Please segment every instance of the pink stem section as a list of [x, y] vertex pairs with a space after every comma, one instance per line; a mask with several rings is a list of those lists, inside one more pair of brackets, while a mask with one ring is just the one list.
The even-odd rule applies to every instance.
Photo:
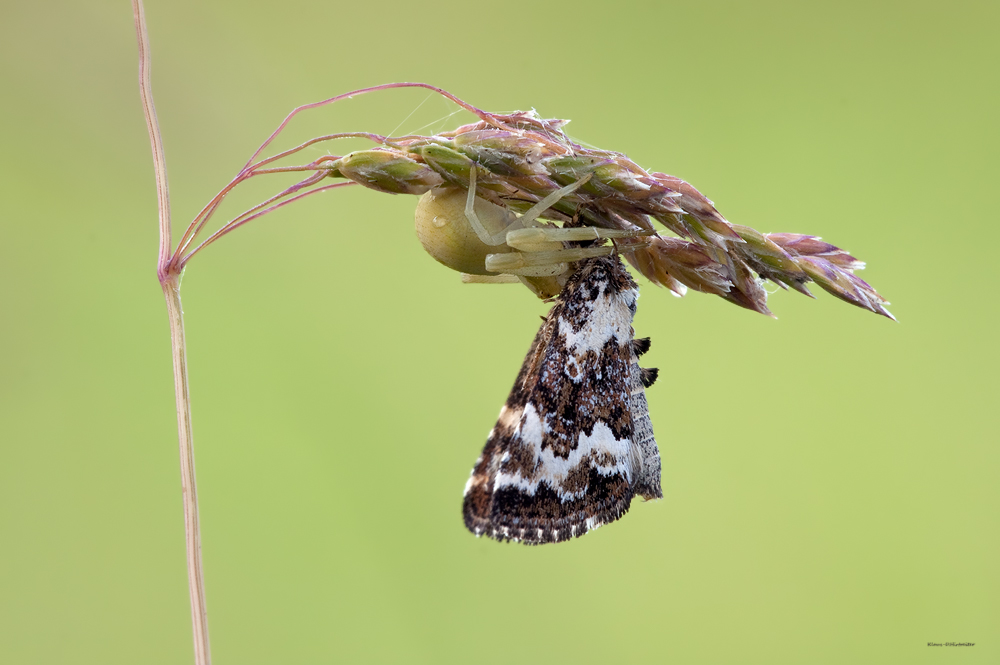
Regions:
[[[342, 138], [365, 138], [382, 145], [392, 145], [399, 137], [393, 139], [380, 135], [362, 132], [338, 133], [311, 139], [300, 145], [254, 163], [257, 158], [286, 127], [295, 116], [303, 111], [328, 105], [346, 99], [377, 91], [404, 88], [417, 88], [430, 90], [452, 101], [489, 124], [501, 128], [492, 115], [435, 86], [416, 82], [399, 82], [364, 88], [298, 107], [292, 111], [253, 154], [234, 179], [210, 201], [187, 227], [170, 261], [172, 269], [182, 270], [186, 262], [203, 247], [245, 222], [233, 220], [206, 241], [191, 250], [191, 246], [228, 193], [239, 184], [252, 176], [273, 171], [260, 168], [297, 152], [311, 145], [324, 141]], [[268, 212], [282, 206], [272, 206], [264, 212]], [[319, 191], [331, 188], [323, 186]], [[293, 201], [303, 197], [298, 195]]]
[[132, 0], [133, 9], [138, 41], [140, 95], [152, 149], [158, 201], [160, 241], [158, 255], [158, 271], [161, 281], [165, 277], [164, 270], [168, 262], [170, 254], [171, 228], [169, 193], [165, 157], [152, 94], [150, 73], [151, 69], [150, 50], [145, 20], [144, 8], [141, 0]]
[[222, 227], [190, 252], [182, 257], [181, 263], [186, 264], [191, 258], [195, 254], [224, 235], [254, 219], [306, 197], [315, 194], [328, 190], [354, 186], [358, 184], [354, 182], [347, 182], [337, 183], [316, 188], [299, 194], [293, 197], [252, 214], [268, 203], [283, 197], [300, 188], [314, 183], [304, 181], [298, 186], [294, 186], [263, 203], [247, 211]]
[[157, 274], [165, 295], [170, 326], [178, 429], [188, 576], [193, 630], [193, 644], [196, 665], [210, 665], [211, 661], [201, 553], [190, 402], [180, 288], [180, 269], [172, 269], [170, 252], [171, 228], [169, 193], [165, 158], [152, 95], [150, 72], [151, 63], [148, 36], [142, 0], [132, 0], [139, 55], [139, 88], [152, 149], [158, 200], [159, 224], [159, 248], [157, 266]]
[[182, 306], [180, 296], [180, 276], [172, 273], [162, 284], [167, 305], [173, 353], [173, 365], [177, 416], [185, 532], [186, 538], [186, 552], [193, 633], [193, 640], [196, 665], [210, 665], [211, 660], [200, 536], [200, 530], [188, 378]]
[[[192, 256], [194, 252], [185, 253], [221, 204], [226, 195], [242, 182], [254, 176], [277, 171], [277, 169], [261, 169], [260, 167], [274, 162], [304, 149], [319, 142], [343, 138], [366, 138], [381, 144], [387, 143], [386, 137], [374, 134], [353, 132], [335, 134], [314, 138], [296, 147], [262, 160], [254, 164], [245, 166], [199, 213], [189, 225], [178, 244], [173, 259], [181, 269], [186, 259], [180, 257]], [[324, 162], [337, 160], [337, 156], [327, 155], [298, 170], [320, 170]], [[297, 170], [293, 166], [290, 170]]]
[[500, 127], [489, 113], [477, 108], [446, 91], [438, 87], [423, 83], [411, 82], [401, 82], [385, 84], [357, 90], [332, 97], [325, 100], [308, 104], [298, 107], [289, 113], [279, 126], [257, 150], [248, 161], [244, 168], [249, 167], [257, 157], [278, 135], [297, 114], [303, 111], [331, 104], [341, 100], [377, 91], [402, 88], [420, 88], [430, 90], [452, 101], [463, 108], [471, 112], [489, 124]]

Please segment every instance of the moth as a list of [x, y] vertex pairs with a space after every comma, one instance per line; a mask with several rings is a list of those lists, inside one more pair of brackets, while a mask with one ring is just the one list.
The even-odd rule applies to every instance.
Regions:
[[637, 286], [616, 254], [580, 261], [535, 337], [508, 398], [465, 487], [463, 507], [465, 526], [477, 536], [485, 535], [498, 540], [537, 544], [564, 541], [621, 518], [636, 495], [649, 499], [663, 498], [660, 485], [661, 461], [648, 412], [644, 389], [654, 383], [659, 370], [639, 368], [638, 358], [649, 349], [650, 339], [634, 339], [632, 321], [636, 310]]

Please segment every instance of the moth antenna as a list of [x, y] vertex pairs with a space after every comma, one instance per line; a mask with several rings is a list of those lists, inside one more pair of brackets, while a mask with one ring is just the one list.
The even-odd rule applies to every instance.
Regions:
[[657, 380], [659, 371], [658, 368], [643, 368], [640, 370], [641, 374], [641, 381], [644, 387], [647, 388], [651, 387], [655, 382]]
[[641, 356], [647, 352], [651, 345], [651, 339], [647, 337], [647, 338], [634, 339], [632, 342], [633, 351], [637, 358]]

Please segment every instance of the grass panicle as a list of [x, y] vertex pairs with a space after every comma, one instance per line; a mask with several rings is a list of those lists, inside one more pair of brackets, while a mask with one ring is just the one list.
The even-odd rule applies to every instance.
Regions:
[[570, 140], [561, 129], [568, 121], [540, 118], [533, 112], [493, 114], [484, 113], [481, 121], [433, 136], [409, 136], [383, 140], [383, 146], [346, 155], [327, 164], [329, 178], [345, 178], [369, 188], [388, 193], [421, 194], [434, 187], [447, 186], [468, 189], [472, 165], [477, 169], [476, 195], [520, 214], [558, 189], [590, 175], [588, 182], [557, 202], [542, 217], [555, 222], [576, 223], [612, 229], [654, 229], [653, 219], [674, 235], [619, 241], [619, 248], [628, 261], [649, 280], [683, 296], [688, 288], [716, 295], [742, 307], [770, 315], [763, 279], [812, 297], [806, 283], [813, 282], [841, 300], [890, 318], [886, 300], [853, 273], [865, 265], [840, 249], [813, 236], [785, 233], [764, 234], [750, 227], [731, 224], [716, 209], [712, 201], [687, 182], [663, 173], [646, 171], [620, 153], [584, 147]]
[[[571, 140], [563, 131], [566, 120], [540, 118], [534, 111], [496, 114], [480, 110], [444, 90], [422, 83], [394, 83], [358, 90], [295, 109], [254, 154], [241, 171], [193, 220], [165, 267], [178, 275], [193, 255], [222, 236], [252, 220], [311, 194], [356, 184], [382, 193], [420, 195], [437, 188], [469, 189], [473, 165], [476, 170], [476, 196], [516, 213], [522, 213], [558, 190], [586, 178], [586, 183], [560, 199], [540, 216], [550, 222], [634, 231], [664, 230], [668, 233], [616, 241], [619, 251], [643, 276], [681, 296], [689, 289], [716, 295], [747, 309], [769, 315], [765, 279], [812, 297], [807, 285], [811, 281], [841, 300], [892, 319], [885, 299], [853, 272], [865, 266], [846, 252], [813, 236], [785, 233], [764, 233], [728, 222], [709, 199], [684, 180], [661, 172], [648, 172], [620, 153], [583, 146]], [[267, 158], [258, 157], [298, 113], [368, 93], [400, 88], [423, 88], [443, 96], [478, 117], [478, 121], [433, 135], [384, 136], [363, 131], [324, 135]], [[305, 178], [229, 221], [199, 244], [194, 242], [228, 193], [243, 181], [259, 175], [296, 172], [306, 174]], [[346, 138], [371, 140], [377, 146], [343, 155], [327, 155], [307, 164], [276, 167], [276, 163], [318, 143]]]

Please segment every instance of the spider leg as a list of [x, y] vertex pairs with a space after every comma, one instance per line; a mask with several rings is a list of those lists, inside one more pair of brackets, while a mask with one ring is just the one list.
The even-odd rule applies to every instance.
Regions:
[[515, 252], [500, 254], [491, 254], [486, 256], [486, 269], [492, 272], [528, 276], [550, 276], [562, 274], [568, 270], [568, 263], [578, 261], [587, 258], [610, 255], [615, 251], [612, 246], [559, 249], [541, 251]]
[[505, 243], [508, 228], [516, 221], [516, 217], [506, 211], [499, 221], [504, 224], [502, 230], [496, 233], [490, 233], [480, 219], [475, 210], [476, 196], [476, 168], [473, 164], [470, 168], [470, 175], [468, 191], [465, 209], [465, 215], [476, 234], [484, 244], [491, 246], [497, 246]]
[[461, 273], [461, 279], [462, 283], [502, 284], [511, 283], [517, 283], [520, 281], [516, 276], [507, 274], [489, 275], [481, 275]]
[[525, 228], [532, 224], [536, 218], [554, 205], [560, 200], [580, 187], [589, 181], [592, 176], [592, 173], [587, 173], [584, 177], [571, 184], [561, 188], [550, 194], [526, 211], [519, 220]]
[[[536, 220], [559, 201], [588, 182], [593, 174], [587, 174], [582, 178], [551, 193], [519, 216], [502, 207], [476, 197], [477, 168], [474, 164], [470, 168], [469, 182], [464, 209], [464, 215], [475, 234], [486, 246], [515, 250], [488, 254], [485, 258], [485, 270], [498, 275], [485, 277], [462, 274], [463, 283], [507, 283], [514, 275], [541, 297], [557, 294], [570, 268], [569, 264], [587, 258], [610, 255], [615, 251], [614, 246], [565, 247], [563, 243], [635, 238], [641, 236], [655, 235], [655, 231], [642, 229], [607, 229], [595, 227], [579, 227], [563, 228], [541, 225]], [[542, 278], [541, 283], [531, 278]]]
[[[579, 180], [553, 192], [534, 205], [520, 217], [500, 208], [495, 212], [491, 209], [491, 216], [497, 215], [497, 217], [489, 220], [492, 226], [502, 225], [501, 230], [495, 233], [490, 232], [476, 210], [476, 168], [474, 164], [470, 168], [469, 185], [465, 208], [465, 215], [476, 234], [486, 245], [497, 246], [505, 243], [509, 232], [531, 226], [537, 218], [564, 197], [579, 188], [589, 180], [592, 174], [587, 174]], [[485, 212], [481, 206], [480, 213]]]
[[657, 235], [654, 230], [635, 229], [631, 230], [607, 229], [592, 226], [586, 227], [557, 228], [553, 227], [536, 227], [507, 231], [506, 242], [510, 247], [526, 252], [544, 250], [553, 242], [582, 241], [593, 240], [634, 238], [640, 236], [646, 236]]
[[562, 248], [561, 242], [634, 238], [640, 236], [655, 235], [655, 231], [640, 229], [626, 230], [585, 227], [560, 228], [552, 227], [533, 227], [508, 231], [506, 239], [507, 245], [519, 251], [502, 254], [491, 254], [486, 256], [486, 269], [493, 272], [530, 276], [546, 276], [557, 275], [568, 270], [568, 263], [586, 258], [609, 255], [615, 250], [612, 246], [605, 246], [578, 248]]

